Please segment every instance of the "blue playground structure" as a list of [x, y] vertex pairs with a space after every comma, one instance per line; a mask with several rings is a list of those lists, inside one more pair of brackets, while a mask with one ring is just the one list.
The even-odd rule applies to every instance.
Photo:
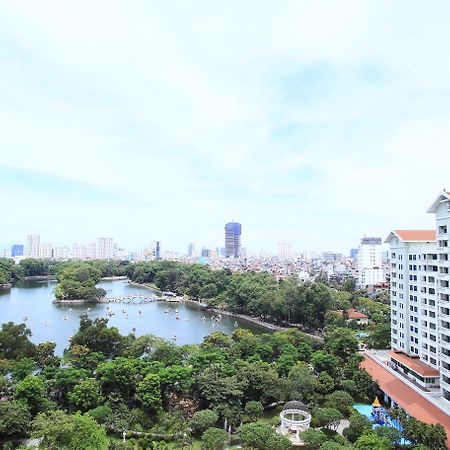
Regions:
[[[380, 426], [392, 427], [395, 428], [401, 432], [403, 431], [402, 425], [396, 420], [391, 417], [386, 410], [380, 403], [377, 396], [372, 404], [373, 405], [357, 404], [352, 406], [361, 414], [367, 417], [371, 421], [373, 422], [372, 428], [376, 428]], [[406, 439], [402, 438], [400, 442], [401, 445], [406, 445], [410, 443]]]

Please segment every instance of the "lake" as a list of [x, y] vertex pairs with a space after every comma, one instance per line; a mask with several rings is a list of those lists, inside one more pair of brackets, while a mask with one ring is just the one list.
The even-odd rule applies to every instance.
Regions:
[[[219, 331], [230, 334], [236, 329], [235, 322], [240, 327], [248, 329], [257, 334], [268, 331], [257, 325], [237, 318], [224, 316], [218, 321], [210, 319], [216, 314], [202, 310], [199, 306], [189, 303], [169, 303], [164, 301], [140, 304], [124, 303], [74, 304], [55, 304], [53, 290], [56, 285], [56, 281], [18, 281], [10, 290], [0, 291], [0, 323], [11, 321], [16, 323], [25, 322], [32, 332], [31, 340], [35, 343], [50, 341], [57, 342], [56, 353], [60, 356], [69, 343], [69, 337], [76, 333], [79, 325], [79, 315], [86, 314], [89, 318], [106, 317], [108, 306], [115, 314], [109, 317], [109, 325], [117, 327], [124, 336], [135, 329], [135, 335], [153, 334], [169, 340], [176, 336], [176, 344], [201, 343], [204, 337], [215, 331]], [[117, 297], [133, 294], [144, 294], [155, 293], [146, 288], [129, 284], [126, 280], [103, 281], [97, 286], [107, 290], [107, 296]], [[175, 309], [179, 311], [177, 321]]]

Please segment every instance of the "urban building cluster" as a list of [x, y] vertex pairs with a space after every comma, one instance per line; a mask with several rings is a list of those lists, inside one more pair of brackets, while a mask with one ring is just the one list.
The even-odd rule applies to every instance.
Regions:
[[281, 279], [295, 275], [302, 280], [308, 280], [323, 277], [340, 280], [353, 276], [358, 282], [358, 288], [366, 289], [386, 288], [386, 275], [388, 271], [387, 255], [382, 250], [382, 241], [380, 237], [363, 237], [358, 248], [350, 249], [350, 256], [330, 251], [321, 252], [307, 251], [295, 251], [293, 242], [277, 242], [277, 253], [272, 255], [265, 251], [255, 254], [249, 254], [241, 242], [242, 226], [239, 222], [227, 222], [224, 227], [224, 235], [223, 246], [197, 248], [194, 242], [189, 243], [186, 254], [179, 254], [166, 249], [163, 253], [160, 241], [153, 241], [150, 246], [134, 252], [128, 252], [118, 246], [111, 237], [100, 237], [94, 242], [83, 245], [75, 243], [71, 246], [55, 246], [47, 242], [42, 242], [39, 234], [28, 234], [25, 244], [15, 244], [5, 251], [3, 256], [19, 260], [23, 258], [37, 258], [63, 260], [73, 259], [78, 260], [108, 259], [140, 261], [147, 261], [163, 259], [191, 263], [206, 264], [213, 269], [227, 269], [240, 272], [268, 272]]
[[[130, 255], [120, 248], [112, 237], [101, 237], [97, 238], [96, 242], [92, 242], [85, 245], [74, 243], [71, 247], [67, 246], [55, 246], [48, 242], [42, 242], [40, 234], [28, 234], [26, 240], [26, 244], [14, 244], [8, 249], [3, 252], [3, 257], [11, 257], [17, 260], [29, 258], [65, 260], [71, 259], [80, 260], [91, 260], [98, 259], [105, 260], [112, 259], [121, 260], [130, 259]], [[144, 260], [161, 259], [161, 243], [158, 241], [153, 241], [151, 247], [143, 249], [142, 251], [135, 255], [136, 259]]]

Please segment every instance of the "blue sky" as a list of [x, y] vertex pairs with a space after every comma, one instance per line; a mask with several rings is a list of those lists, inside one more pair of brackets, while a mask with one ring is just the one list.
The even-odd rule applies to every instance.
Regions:
[[40, 232], [42, 240], [60, 244], [91, 241], [100, 236], [113, 236], [124, 248], [139, 248], [158, 238], [166, 249], [184, 251], [192, 240], [199, 246], [222, 245], [224, 223], [234, 218], [243, 224], [243, 244], [251, 250], [275, 250], [277, 241], [292, 241], [296, 249], [348, 251], [364, 235], [386, 236], [391, 228], [433, 227], [432, 217], [424, 212], [442, 188], [450, 188], [450, 48], [450, 4], [436, 0], [432, 5], [417, 1], [326, 1], [165, 2], [135, 1], [130, 2], [108, 1], [53, 2], [0, 2], [0, 204], [0, 245], [24, 241], [27, 232]]

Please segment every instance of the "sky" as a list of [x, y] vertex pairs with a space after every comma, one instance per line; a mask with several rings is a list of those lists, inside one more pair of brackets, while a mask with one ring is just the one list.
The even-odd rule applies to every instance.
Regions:
[[447, 1], [385, 0], [203, 1], [82, 1], [0, 1], [0, 245], [24, 242], [27, 233], [38, 232], [42, 241], [61, 245], [94, 241], [98, 236], [110, 236], [128, 250], [148, 246], [152, 240], [161, 240], [163, 249], [185, 252], [190, 241], [198, 246], [223, 246], [224, 224], [233, 220], [242, 223], [242, 245], [250, 251], [275, 251], [277, 242], [293, 242], [295, 249], [350, 251], [363, 235], [386, 237], [391, 229], [434, 228], [433, 216], [425, 212], [441, 190], [450, 186], [450, 5]]

